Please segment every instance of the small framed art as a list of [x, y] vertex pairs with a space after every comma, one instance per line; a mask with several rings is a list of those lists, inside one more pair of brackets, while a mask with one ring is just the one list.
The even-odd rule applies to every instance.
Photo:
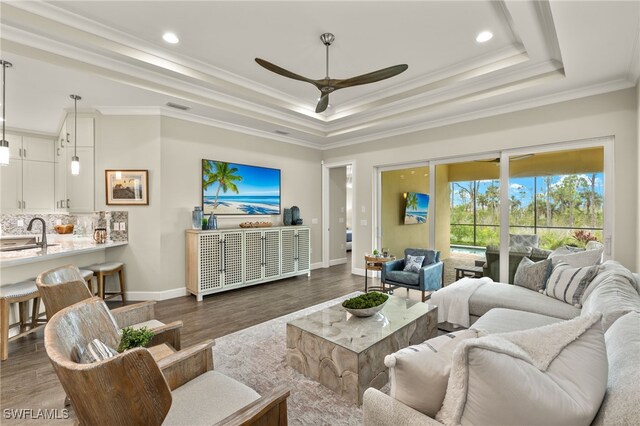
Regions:
[[106, 200], [106, 205], [149, 205], [148, 186], [148, 170], [105, 170]]

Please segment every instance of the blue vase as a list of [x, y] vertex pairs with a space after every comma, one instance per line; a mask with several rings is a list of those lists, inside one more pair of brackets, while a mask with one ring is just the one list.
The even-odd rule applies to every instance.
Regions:
[[285, 226], [289, 226], [292, 225], [292, 213], [291, 209], [287, 208], [284, 209], [283, 218], [283, 222]]

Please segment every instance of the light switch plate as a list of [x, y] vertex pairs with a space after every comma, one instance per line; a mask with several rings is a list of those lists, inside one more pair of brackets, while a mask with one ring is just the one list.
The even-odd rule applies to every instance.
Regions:
[[114, 222], [113, 226], [113, 230], [115, 231], [119, 231], [120, 229], [120, 224], [118, 222]]
[[120, 222], [120, 231], [126, 231], [126, 223], [124, 222]]
[[362, 205], [361, 208], [361, 212], [364, 213], [366, 212], [366, 209], [364, 205]]
[[312, 218], [312, 219], [311, 223], [314, 224], [318, 224], [318, 218]]
[[22, 227], [24, 226], [24, 220], [20, 219], [18, 219], [17, 222], [17, 226]]
[[360, 225], [363, 226], [367, 226], [367, 220], [360, 220]]

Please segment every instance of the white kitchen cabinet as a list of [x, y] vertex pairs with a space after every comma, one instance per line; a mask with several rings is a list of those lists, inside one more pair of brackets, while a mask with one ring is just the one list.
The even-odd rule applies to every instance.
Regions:
[[10, 153], [10, 160], [9, 165], [1, 168], [2, 212], [50, 212], [55, 210], [54, 195], [54, 140], [49, 138], [13, 135], [9, 134], [5, 137], [9, 141]]
[[[22, 162], [23, 210], [31, 212], [50, 212], [54, 210], [54, 174], [54, 162], [23, 160]], [[27, 151], [27, 156], [29, 155], [29, 151]]]
[[66, 148], [67, 170], [65, 206], [69, 212], [80, 213], [92, 212], [94, 209], [94, 147], [83, 147], [77, 146], [77, 153], [80, 163], [80, 171], [79, 175], [71, 175], [70, 165], [75, 152], [73, 148]]
[[18, 159], [11, 159], [9, 165], [0, 167], [0, 184], [1, 190], [0, 201], [1, 203], [0, 208], [3, 213], [19, 212], [22, 211], [22, 161]]
[[[78, 117], [78, 121], [77, 132], [78, 132], [77, 143], [77, 147], [94, 147], [95, 136], [94, 125], [94, 118], [88, 117]], [[67, 148], [73, 148], [75, 140], [75, 133], [74, 118], [73, 114], [69, 114], [66, 120], [66, 131], [69, 135], [66, 145]]]
[[[275, 227], [263, 229], [246, 229], [206, 231], [188, 230], [186, 234], [186, 270], [187, 290], [201, 300], [204, 295], [226, 290], [270, 281], [296, 275], [309, 274], [310, 232], [308, 227]], [[290, 258], [293, 265], [293, 271], [289, 268], [285, 271], [281, 266], [285, 257]]]

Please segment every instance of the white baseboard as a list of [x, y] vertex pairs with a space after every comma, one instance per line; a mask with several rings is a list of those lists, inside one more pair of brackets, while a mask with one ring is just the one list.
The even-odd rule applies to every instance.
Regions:
[[330, 260], [329, 264], [331, 265], [329, 266], [333, 266], [347, 263], [347, 259], [346, 257], [344, 258]]
[[[353, 268], [352, 270], [352, 274], [361, 276], [365, 277], [365, 269], [363, 268]], [[368, 271], [369, 273], [369, 277], [374, 278], [379, 278], [381, 273], [379, 272], [381, 271]]]
[[321, 262], [315, 262], [317, 263], [312, 263], [310, 269], [312, 270], [319, 269], [323, 268], [323, 263]]
[[136, 301], [144, 301], [151, 300], [158, 301], [170, 299], [185, 296], [189, 294], [185, 287], [181, 287], [173, 289], [162, 291], [138, 291], [126, 292], [127, 300]]

